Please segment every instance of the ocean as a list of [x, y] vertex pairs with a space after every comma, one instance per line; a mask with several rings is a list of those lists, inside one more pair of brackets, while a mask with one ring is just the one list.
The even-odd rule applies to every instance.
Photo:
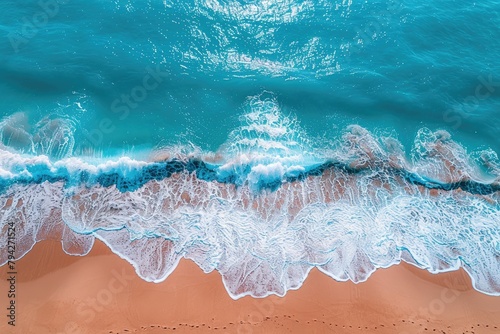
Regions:
[[277, 1], [57, 0], [4, 0], [0, 14], [0, 202], [0, 265], [8, 262], [8, 226], [16, 225], [16, 260], [22, 257], [39, 241], [57, 237], [68, 254], [86, 255], [97, 238], [134, 266], [138, 275], [149, 282], [165, 281], [183, 257], [194, 261], [206, 272], [219, 271], [230, 297], [280, 295], [300, 287], [312, 267], [339, 281], [364, 282], [375, 271], [404, 261], [434, 273], [464, 268], [472, 278], [474, 288], [486, 294], [500, 295], [500, 65], [500, 1]]

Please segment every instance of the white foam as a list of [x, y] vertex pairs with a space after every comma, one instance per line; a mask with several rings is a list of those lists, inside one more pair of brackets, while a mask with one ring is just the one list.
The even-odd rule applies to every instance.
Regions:
[[[71, 195], [65, 195], [62, 183], [16, 186], [0, 197], [2, 223], [16, 221], [22, 245], [16, 255], [20, 257], [42, 238], [41, 230], [62, 230], [62, 240], [65, 251], [72, 254], [86, 254], [97, 236], [116, 253], [131, 263], [143, 279], [155, 282], [163, 281], [175, 268], [181, 257], [193, 259], [206, 273], [215, 270], [221, 273], [225, 285], [233, 299], [248, 295], [262, 297], [271, 294], [284, 295], [288, 290], [299, 288], [313, 266], [337, 280], [365, 281], [376, 268], [387, 267], [405, 260], [434, 273], [465, 267], [474, 280], [474, 288], [494, 296], [500, 294], [498, 278], [500, 270], [497, 258], [500, 254], [500, 214], [497, 201], [492, 207], [493, 198], [468, 194], [464, 192], [446, 192], [436, 196], [395, 176], [352, 175], [340, 173], [329, 173], [300, 182], [286, 183], [275, 192], [263, 192], [256, 197], [250, 188], [202, 181], [187, 173], [182, 173], [168, 179], [150, 182], [136, 191], [123, 193], [113, 187], [76, 188]], [[0, 249], [5, 254], [5, 237]], [[11, 206], [5, 208], [11, 198]], [[23, 205], [15, 205], [21, 199]]]
[[[86, 255], [97, 237], [134, 266], [139, 276], [148, 281], [159, 282], [168, 277], [182, 257], [192, 259], [206, 272], [216, 270], [221, 274], [225, 286], [233, 299], [248, 295], [261, 297], [271, 294], [283, 295], [291, 289], [299, 288], [310, 270], [315, 267], [336, 280], [365, 281], [376, 268], [386, 268], [403, 260], [434, 273], [463, 268], [471, 275], [475, 289], [491, 295], [500, 295], [500, 194], [475, 195], [459, 189], [448, 191], [427, 189], [408, 180], [404, 175], [411, 174], [415, 179], [444, 184], [460, 181], [487, 181], [465, 149], [456, 143], [445, 132], [419, 131], [411, 156], [407, 158], [400, 143], [390, 138], [378, 138], [359, 126], [354, 126], [325, 154], [319, 156], [311, 149], [307, 138], [292, 118], [284, 117], [273, 98], [249, 98], [249, 112], [242, 117], [243, 125], [231, 133], [229, 140], [216, 155], [218, 163], [213, 165], [218, 176], [234, 175], [240, 178], [234, 184], [202, 181], [186, 170], [159, 181], [151, 181], [134, 191], [122, 192], [115, 187], [76, 185], [68, 192], [63, 182], [21, 185], [13, 183], [0, 197], [0, 219], [2, 226], [0, 245], [0, 264], [6, 263], [7, 223], [14, 222], [19, 236], [16, 258], [20, 258], [37, 242], [54, 235], [60, 236], [65, 252], [75, 255]], [[136, 174], [151, 163], [127, 158], [91, 161], [68, 157], [55, 160], [46, 156], [31, 156], [10, 150], [0, 150], [0, 176], [5, 180], [32, 176], [40, 171], [72, 177], [85, 170], [95, 178], [101, 173]], [[290, 183], [286, 179], [328, 160], [346, 165], [357, 172], [352, 174], [341, 168], [327, 170], [321, 175]], [[496, 155], [484, 150], [476, 159], [497, 179], [499, 170]], [[202, 153], [177, 148], [166, 152], [168, 157], [186, 161], [193, 158], [203, 159]], [[261, 184], [276, 182], [281, 186], [275, 191], [262, 189]], [[260, 125], [249, 129], [249, 122]]]

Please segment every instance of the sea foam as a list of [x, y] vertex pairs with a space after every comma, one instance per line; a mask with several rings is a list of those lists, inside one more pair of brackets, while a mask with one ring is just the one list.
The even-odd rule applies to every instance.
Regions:
[[[72, 255], [85, 255], [90, 251], [96, 238], [104, 242], [115, 253], [132, 264], [140, 277], [150, 282], [161, 282], [169, 276], [182, 258], [194, 260], [205, 272], [219, 271], [230, 297], [280, 295], [300, 287], [311, 269], [315, 267], [335, 280], [363, 282], [378, 268], [385, 268], [403, 261], [434, 273], [464, 268], [472, 278], [474, 288], [488, 294], [500, 296], [500, 194], [498, 158], [493, 150], [469, 153], [445, 132], [422, 128], [417, 134], [412, 151], [406, 155], [401, 144], [393, 138], [376, 137], [364, 128], [353, 124], [333, 145], [318, 150], [292, 116], [283, 115], [275, 98], [261, 95], [249, 99], [239, 127], [229, 134], [227, 142], [216, 152], [181, 153], [177, 150], [165, 148], [169, 158], [142, 162], [128, 157], [89, 160], [82, 157], [57, 158], [19, 152], [14, 146], [0, 149], [0, 217], [2, 224], [2, 235], [6, 235], [8, 223], [14, 222], [17, 236], [16, 259], [22, 258], [38, 241], [53, 238], [60, 239], [65, 252]], [[0, 264], [6, 264], [6, 237], [0, 239]]]

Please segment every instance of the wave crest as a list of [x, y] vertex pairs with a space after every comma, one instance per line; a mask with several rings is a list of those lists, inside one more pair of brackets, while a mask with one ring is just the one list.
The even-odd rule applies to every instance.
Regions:
[[[16, 258], [22, 257], [38, 241], [50, 238], [59, 238], [66, 253], [74, 255], [84, 255], [89, 252], [96, 238], [102, 240], [117, 254], [132, 264], [141, 278], [158, 283], [167, 278], [182, 257], [192, 259], [206, 272], [218, 270], [231, 297], [279, 295], [300, 287], [310, 270], [315, 267], [336, 280], [362, 282], [374, 271], [405, 261], [434, 273], [464, 268], [470, 275], [477, 291], [500, 296], [500, 193], [498, 156], [491, 150], [469, 154], [445, 132], [420, 129], [409, 159], [401, 144], [393, 138], [379, 138], [359, 126], [351, 126], [338, 143], [318, 154], [293, 118], [283, 116], [273, 96], [260, 96], [248, 100], [248, 109], [242, 117], [242, 125], [230, 134], [228, 141], [218, 152], [210, 154], [169, 152], [168, 158], [157, 161], [139, 161], [124, 157], [111, 161], [85, 161], [76, 157], [57, 160], [44, 156], [28, 156], [0, 149], [0, 219], [2, 223], [2, 235], [6, 235], [8, 222], [14, 222], [19, 237]], [[6, 237], [0, 240], [0, 264], [7, 262]]]

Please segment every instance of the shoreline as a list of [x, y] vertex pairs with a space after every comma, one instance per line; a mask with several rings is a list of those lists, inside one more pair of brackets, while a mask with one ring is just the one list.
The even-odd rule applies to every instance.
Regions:
[[[357, 284], [350, 282], [338, 282], [313, 268], [301, 288], [288, 291], [284, 297], [271, 296], [257, 299], [247, 296], [234, 301], [224, 288], [221, 277], [216, 271], [206, 274], [192, 261], [183, 259], [171, 275], [162, 283], [149, 283], [139, 278], [130, 264], [113, 253], [100, 241], [96, 240], [91, 252], [85, 256], [71, 256], [64, 253], [59, 241], [50, 240], [37, 243], [32, 250], [17, 262], [17, 316], [16, 327], [8, 326], [4, 316], [0, 326], [1, 333], [61, 333], [68, 334], [101, 333], [203, 333], [211, 331], [219, 333], [396, 333], [401, 334], [434, 332], [441, 333], [496, 333], [500, 327], [500, 298], [486, 295], [473, 289], [470, 279], [464, 270], [438, 274], [431, 274], [405, 263], [385, 269], [379, 269], [365, 282]], [[0, 292], [8, 291], [7, 281], [1, 279]], [[0, 270], [2, 277], [6, 277], [7, 269], [4, 265]], [[2, 308], [8, 302], [2, 292]]]

